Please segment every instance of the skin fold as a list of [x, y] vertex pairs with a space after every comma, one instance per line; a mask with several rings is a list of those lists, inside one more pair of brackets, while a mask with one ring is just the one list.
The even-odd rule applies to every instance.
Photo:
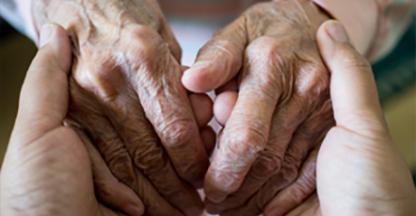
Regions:
[[217, 91], [218, 98], [214, 106], [214, 111], [217, 118], [224, 126], [218, 145], [214, 152], [210, 167], [205, 177], [204, 188], [207, 195], [206, 205], [209, 212], [225, 215], [258, 215], [270, 201], [283, 189], [299, 179], [298, 184], [304, 185], [304, 190], [296, 194], [298, 202], [287, 205], [280, 203], [283, 208], [292, 208], [315, 192], [315, 184], [312, 178], [300, 178], [300, 176], [314, 177], [316, 166], [302, 166], [305, 161], [316, 162], [316, 154], [312, 153], [317, 150], [325, 134], [334, 123], [329, 92], [329, 74], [321, 58], [316, 41], [316, 32], [321, 23], [330, 17], [309, 1], [294, 1], [280, 0], [256, 4], [243, 13], [239, 18], [219, 32], [200, 50], [195, 64], [186, 71], [182, 80], [185, 87], [193, 92]]
[[[206, 95], [194, 94], [191, 98], [181, 83], [182, 69], [179, 62], [181, 51], [158, 6], [156, 1], [150, 0], [121, 1], [117, 0], [104, 1], [100, 0], [85, 1], [81, 0], [41, 0], [33, 2], [33, 14], [37, 30], [46, 23], [55, 23], [63, 26], [70, 36], [73, 57], [69, 85], [69, 107], [67, 124], [83, 132], [97, 150], [114, 177], [133, 190], [144, 203], [147, 215], [196, 215], [202, 212], [203, 205], [195, 188], [201, 186], [209, 162], [207, 153], [215, 143], [214, 132], [206, 125], [212, 116], [211, 101]], [[110, 204], [119, 198], [108, 191], [110, 186], [105, 182], [96, 182], [97, 194]], [[203, 108], [195, 104], [203, 104]], [[101, 167], [95, 170], [105, 170]]]

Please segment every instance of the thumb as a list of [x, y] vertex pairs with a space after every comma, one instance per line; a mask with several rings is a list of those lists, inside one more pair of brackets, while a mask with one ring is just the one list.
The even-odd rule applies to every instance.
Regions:
[[192, 92], [201, 93], [213, 90], [223, 85], [236, 76], [242, 65], [244, 52], [247, 41], [245, 30], [245, 25], [244, 18], [239, 18], [221, 31], [202, 48], [199, 51], [196, 61], [184, 74], [182, 78], [182, 82], [185, 88]]
[[71, 62], [71, 54], [70, 43], [65, 30], [61, 27], [51, 24], [47, 24], [42, 29], [40, 39], [40, 49], [29, 67], [20, 95], [19, 107], [14, 132], [20, 135], [16, 136], [27, 140], [22, 140], [24, 143], [33, 139], [58, 126], [62, 125], [62, 122], [66, 115], [68, 103], [68, 74]]
[[379, 102], [375, 83], [371, 67], [367, 60], [356, 51], [351, 44], [345, 29], [338, 21], [328, 21], [319, 28], [317, 37], [319, 46], [324, 61], [331, 72], [331, 85], [330, 89], [334, 112], [335, 119], [337, 124], [353, 131], [365, 131], [376, 126], [381, 126], [385, 129], [383, 114]]

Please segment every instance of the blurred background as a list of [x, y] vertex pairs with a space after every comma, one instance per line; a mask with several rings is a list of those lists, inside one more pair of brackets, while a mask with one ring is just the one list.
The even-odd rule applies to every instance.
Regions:
[[[380, 61], [373, 65], [380, 97], [393, 138], [411, 168], [416, 171], [416, 54], [416, 20], [413, 16], [413, 22], [392, 53]], [[0, 162], [2, 160], [9, 138], [16, 114], [20, 88], [27, 69], [36, 51], [34, 44], [28, 39], [17, 32], [0, 18], [0, 133]], [[166, 0], [163, 6], [171, 11], [169, 20], [184, 50], [191, 50], [192, 52], [184, 53], [183, 60], [185, 64], [191, 64], [199, 47], [206, 42], [214, 31], [231, 19], [230, 10], [220, 10], [212, 3], [210, 8], [205, 10], [217, 13], [218, 17], [223, 17], [213, 22], [209, 20], [204, 20], [203, 14], [198, 14], [201, 19], [197, 20], [191, 20], [185, 16], [181, 17], [177, 14], [184, 14], [181, 8], [176, 8]], [[235, 10], [235, 4], [230, 6], [237, 13], [248, 5], [241, 5], [240, 9]], [[219, 16], [223, 13], [229, 16]], [[188, 8], [187, 11], [196, 11]]]

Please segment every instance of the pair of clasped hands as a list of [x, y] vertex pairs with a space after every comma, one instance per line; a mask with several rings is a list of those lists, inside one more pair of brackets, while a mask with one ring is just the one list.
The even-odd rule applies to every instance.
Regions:
[[[372, 72], [368, 62], [353, 48], [343, 27], [339, 22], [331, 20], [310, 1], [275, 1], [258, 4], [250, 8], [239, 18], [217, 34], [200, 50], [195, 64], [189, 68], [180, 67], [180, 48], [154, 1], [111, 1], [107, 2], [50, 0], [37, 2], [34, 6], [35, 25], [40, 28], [39, 51], [29, 69], [22, 89], [17, 118], [1, 172], [0, 215], [162, 215], [200, 215], [204, 209], [211, 213], [225, 215], [348, 215], [411, 215], [415, 213], [415, 191], [407, 166], [393, 145], [379, 104]], [[213, 115], [223, 127], [215, 147], [216, 135], [208, 124]], [[204, 93], [213, 90], [217, 95], [214, 104]], [[202, 186], [206, 195], [204, 203], [195, 189]]]

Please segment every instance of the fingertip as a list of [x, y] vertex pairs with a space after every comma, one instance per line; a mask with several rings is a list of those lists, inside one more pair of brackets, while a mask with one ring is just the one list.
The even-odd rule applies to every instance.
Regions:
[[346, 30], [342, 23], [336, 20], [328, 20], [321, 25], [318, 30], [317, 33], [318, 40], [322, 40], [320, 41], [324, 43], [327, 42], [350, 43], [350, 39]]
[[[193, 65], [187, 70], [183, 73], [182, 82], [186, 89], [193, 92], [198, 93], [203, 93], [211, 91], [223, 85], [231, 79], [230, 75], [226, 75], [227, 72], [222, 68], [224, 68], [221, 64], [227, 64], [225, 63], [220, 63], [213, 61], [206, 61], [200, 60]], [[234, 73], [228, 72], [232, 74]]]
[[327, 64], [332, 58], [335, 54], [334, 53], [340, 49], [341, 45], [343, 50], [347, 46], [351, 46], [349, 37], [346, 30], [342, 24], [338, 21], [334, 20], [329, 20], [322, 24], [318, 30], [317, 35], [318, 44], [322, 55]]
[[199, 93], [204, 93], [210, 91], [215, 88], [210, 85], [212, 79], [206, 71], [200, 66], [193, 65], [192, 67], [185, 71], [182, 77], [182, 83], [186, 89], [192, 92]]
[[69, 38], [64, 28], [58, 25], [54, 24], [45, 24], [42, 28], [40, 33], [39, 50], [39, 55], [48, 55], [47, 59], [48, 58], [55, 58], [52, 60], [56, 61], [61, 68], [64, 72], [68, 73], [71, 62], [71, 46]]
[[236, 103], [238, 98], [238, 93], [235, 91], [226, 91], [220, 94], [219, 94], [215, 100], [214, 107], [214, 115], [216, 119], [221, 125], [225, 125], [225, 124], [229, 118]]

